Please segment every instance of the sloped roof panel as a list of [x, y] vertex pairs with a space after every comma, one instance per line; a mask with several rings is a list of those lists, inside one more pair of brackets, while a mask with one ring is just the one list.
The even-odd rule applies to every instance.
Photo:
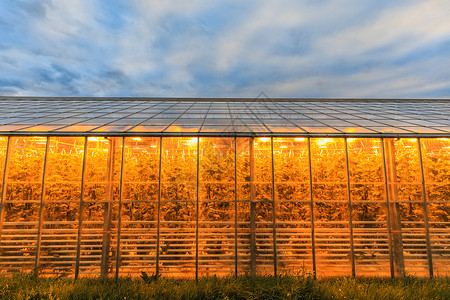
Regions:
[[0, 97], [0, 135], [20, 134], [47, 135], [186, 135], [267, 136], [301, 135], [310, 136], [320, 135], [341, 136], [450, 136], [450, 101], [445, 99], [426, 100], [408, 99], [395, 100], [357, 99], [265, 99], [210, 98], [206, 99], [176, 98], [66, 98]]

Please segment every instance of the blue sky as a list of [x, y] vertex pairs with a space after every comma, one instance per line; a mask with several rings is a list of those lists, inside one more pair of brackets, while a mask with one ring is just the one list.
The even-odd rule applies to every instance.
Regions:
[[254, 97], [263, 92], [271, 97], [450, 98], [450, 1], [446, 0], [365, 0], [289, 0], [256, 1], [212, 0], [196, 1], [176, 0], [172, 1], [132, 0], [0, 0], [0, 96], [113, 96], [220, 97]]

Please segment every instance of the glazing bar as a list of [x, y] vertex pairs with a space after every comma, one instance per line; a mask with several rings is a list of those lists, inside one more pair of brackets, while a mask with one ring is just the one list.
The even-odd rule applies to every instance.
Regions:
[[345, 139], [345, 143], [346, 165], [347, 181], [348, 201], [349, 216], [350, 238], [351, 259], [352, 267], [352, 276], [355, 277], [356, 275], [355, 263], [354, 242], [353, 234], [352, 217], [352, 203], [351, 198], [350, 177], [349, 163], [348, 152], [348, 141], [346, 137]]
[[427, 248], [427, 258], [429, 273], [430, 278], [434, 277], [433, 276], [433, 264], [432, 259], [431, 244], [429, 226], [429, 221], [427, 208], [426, 189], [423, 162], [421, 146], [421, 141], [419, 137], [418, 139], [419, 155], [420, 160], [421, 172], [422, 181], [423, 195], [423, 205], [425, 224], [425, 229]]
[[47, 160], [49, 148], [49, 137], [47, 137], [46, 140], [46, 146], [44, 158], [44, 162], [42, 179], [41, 186], [41, 193], [40, 202], [38, 227], [37, 240], [36, 250], [35, 265], [35, 271], [37, 271], [39, 266], [40, 257], [41, 235], [43, 223], [43, 212], [44, 208], [45, 186], [46, 173], [47, 165]]
[[81, 231], [82, 227], [83, 211], [83, 203], [84, 185], [84, 181], [86, 165], [86, 161], [87, 145], [88, 138], [86, 136], [85, 138], [84, 143], [83, 162], [82, 169], [81, 190], [80, 198], [79, 219], [78, 229], [77, 240], [77, 246], [76, 259], [75, 274], [75, 278], [78, 278], [79, 272], [80, 259], [81, 247]]

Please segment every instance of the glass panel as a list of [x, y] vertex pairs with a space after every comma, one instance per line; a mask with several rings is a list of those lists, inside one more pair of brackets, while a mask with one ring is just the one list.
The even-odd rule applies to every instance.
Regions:
[[111, 272], [115, 266], [115, 255], [117, 252], [116, 244], [117, 230], [117, 214], [119, 194], [121, 154], [122, 149], [121, 144], [122, 138], [111, 138], [89, 137], [87, 143], [83, 195], [83, 216], [81, 234], [81, 247], [79, 273], [84, 276], [95, 276], [106, 275]]
[[446, 276], [450, 275], [450, 257], [449, 238], [450, 222], [448, 217], [450, 213], [450, 177], [449, 173], [450, 151], [450, 138], [437, 138], [435, 139], [421, 139], [423, 163], [427, 195], [429, 224], [434, 274], [440, 276]]
[[[6, 157], [7, 147], [8, 142], [8, 138], [6, 137], [0, 137], [0, 193], [3, 193], [3, 180]], [[1, 231], [1, 227], [0, 229]]]
[[386, 164], [388, 175], [388, 186], [390, 205], [390, 220], [392, 232], [392, 241], [394, 264], [394, 269], [411, 275], [415, 274], [421, 276], [426, 276], [428, 271], [427, 262], [427, 250], [425, 230], [423, 199], [421, 180], [421, 172], [418, 145], [417, 139], [385, 139]]
[[348, 153], [352, 203], [352, 219], [355, 257], [356, 275], [375, 276], [375, 275], [390, 276], [389, 242], [387, 222], [384, 181], [383, 151], [382, 144], [380, 139], [359, 139], [348, 138]]
[[349, 219], [348, 197], [347, 192], [347, 178], [345, 144], [345, 140], [341, 138], [311, 138], [311, 144], [313, 191], [315, 227], [316, 258], [317, 274], [326, 276], [341, 275], [351, 275], [351, 261]]
[[308, 140], [305, 138], [275, 138], [274, 143], [275, 187], [277, 248], [277, 255], [278, 269], [282, 272], [289, 272], [295, 274], [300, 271], [313, 272], [312, 259], [311, 220], [309, 177], [309, 163]]
[[123, 205], [121, 214], [122, 218], [120, 260], [120, 274], [123, 275], [139, 276], [141, 271], [151, 274], [155, 273], [156, 269], [157, 211], [159, 172], [159, 159], [160, 139], [155, 137], [133, 137], [125, 139], [125, 143], [123, 181], [122, 197]]
[[41, 195], [41, 189], [46, 142], [46, 137], [10, 137], [10, 154], [6, 179], [6, 194], [4, 200], [4, 208], [2, 211], [3, 222], [2, 226], [0, 250], [0, 268], [2, 273], [18, 271], [23, 271], [27, 272], [33, 270], [35, 266], [37, 234], [38, 230], [39, 212], [39, 206]]
[[199, 224], [199, 275], [203, 276], [222, 275], [228, 275], [234, 271], [235, 261], [235, 237], [234, 170], [234, 138], [200, 138], [200, 171]]
[[79, 205], [80, 197], [83, 159], [84, 149], [84, 138], [62, 137], [51, 137], [49, 140], [49, 151], [47, 155], [47, 163], [46, 170], [44, 207], [41, 236], [41, 247], [39, 265], [40, 270], [44, 275], [73, 276], [74, 274], [77, 246]]
[[197, 138], [163, 138], [162, 151], [162, 167], [160, 229], [160, 271], [164, 276], [179, 277], [193, 277], [195, 274], [195, 263], [196, 247], [195, 243], [196, 231], [196, 216], [197, 152]]
[[238, 178], [238, 272], [244, 272], [267, 274], [273, 274], [273, 245], [272, 182], [271, 143], [270, 138], [238, 138], [237, 144], [238, 144], [237, 150], [238, 160], [237, 164]]

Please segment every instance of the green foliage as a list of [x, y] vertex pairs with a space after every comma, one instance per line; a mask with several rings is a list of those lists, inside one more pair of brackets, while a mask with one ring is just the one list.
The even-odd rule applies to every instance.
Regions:
[[212, 277], [203, 278], [196, 282], [192, 280], [177, 280], [162, 278], [156, 278], [147, 275], [144, 280], [127, 278], [113, 279], [78, 279], [80, 280], [40, 278], [24, 274], [20, 274], [12, 277], [0, 277], [0, 299], [20, 300], [25, 299], [370, 299], [378, 300], [389, 299], [448, 299], [450, 295], [450, 278], [422, 279], [411, 277], [402, 280], [380, 279], [358, 279], [345, 277], [313, 280], [309, 275], [295, 276], [288, 276], [282, 275], [277, 277], [269, 276], [259, 277], [241, 276], [235, 277], [231, 276], [222, 278]]
[[152, 283], [160, 278], [162, 276], [159, 274], [153, 274], [149, 276], [147, 273], [142, 271], [141, 274], [141, 278], [144, 282], [148, 284]]

